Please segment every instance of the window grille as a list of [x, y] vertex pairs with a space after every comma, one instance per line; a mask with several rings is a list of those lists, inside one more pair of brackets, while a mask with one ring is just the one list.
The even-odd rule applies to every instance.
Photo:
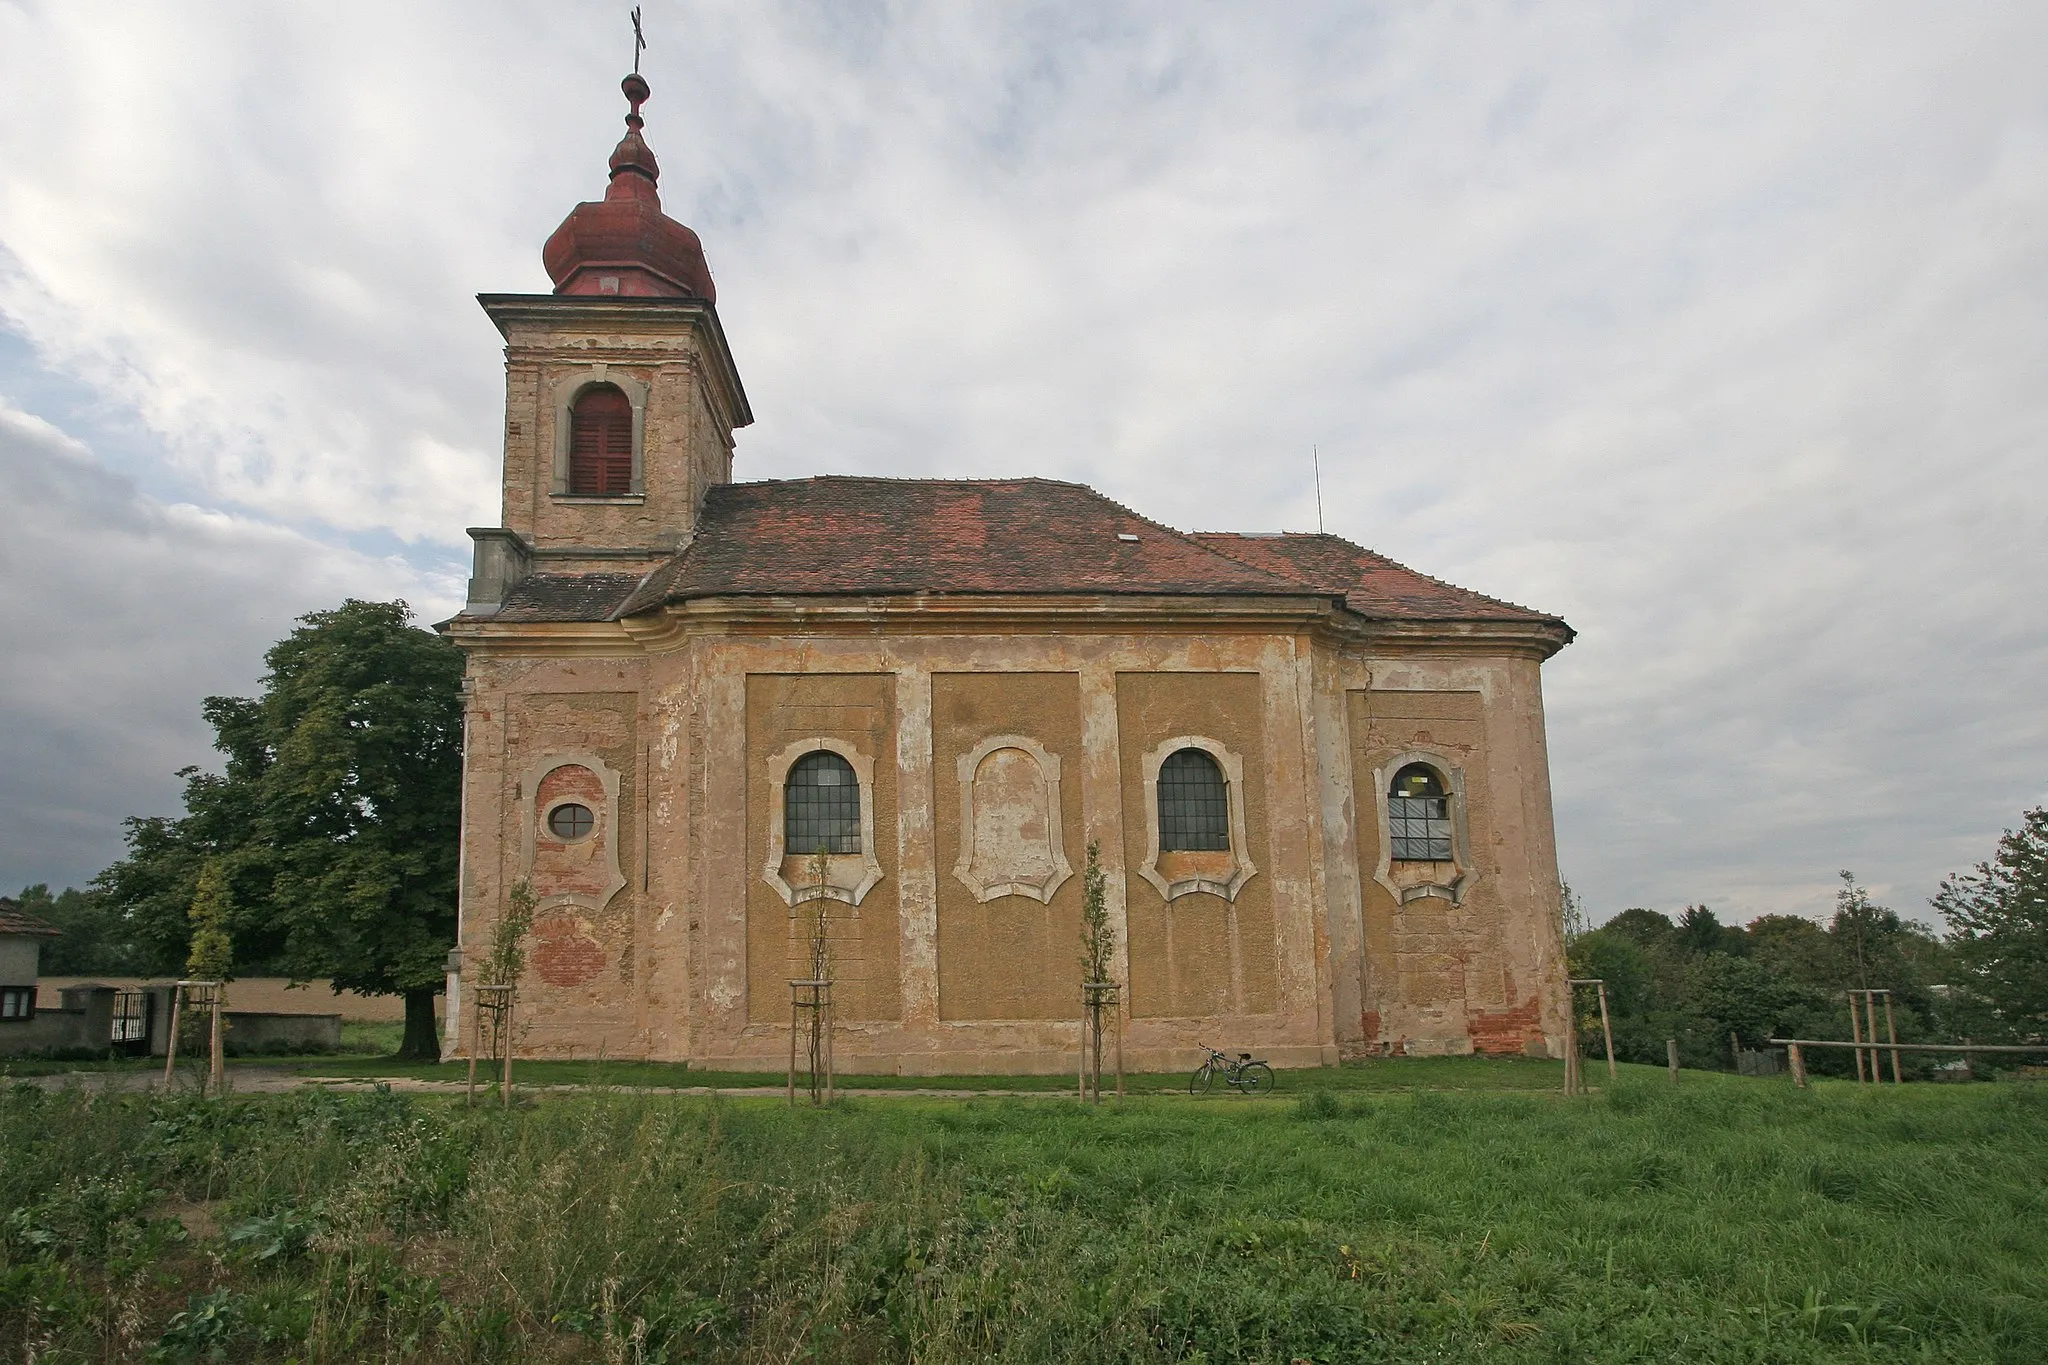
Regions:
[[785, 784], [785, 852], [792, 854], [856, 854], [861, 852], [861, 799], [857, 775], [844, 757], [826, 750], [807, 754], [790, 768]]
[[583, 839], [591, 833], [594, 827], [594, 815], [590, 808], [580, 803], [565, 803], [552, 809], [548, 816], [548, 825], [551, 833], [560, 839], [571, 842]]
[[1422, 764], [1409, 764], [1396, 774], [1388, 800], [1392, 860], [1402, 861], [1452, 861], [1454, 856], [1449, 802], [1442, 779], [1432, 768]]
[[1167, 756], [1160, 769], [1157, 784], [1159, 808], [1160, 845], [1161, 851], [1227, 851], [1229, 847], [1229, 814], [1227, 785], [1215, 758], [1200, 749], [1186, 748]]
[[586, 390], [578, 397], [572, 410], [568, 489], [571, 495], [598, 496], [632, 493], [632, 405], [616, 386], [599, 385]]

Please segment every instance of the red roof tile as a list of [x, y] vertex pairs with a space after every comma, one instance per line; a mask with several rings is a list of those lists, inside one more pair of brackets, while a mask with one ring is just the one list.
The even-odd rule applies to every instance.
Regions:
[[1195, 533], [1192, 538], [1248, 565], [1292, 578], [1319, 592], [1343, 597], [1346, 608], [1368, 618], [1458, 621], [1524, 621], [1563, 624], [1562, 619], [1457, 587], [1427, 576], [1337, 536], [1313, 533], [1250, 535], [1231, 533]]
[[1045, 479], [943, 480], [832, 476], [718, 486], [710, 490], [688, 547], [640, 579], [620, 574], [534, 574], [513, 589], [496, 619], [508, 622], [620, 619], [667, 603], [726, 596], [1067, 595], [1312, 596], [1330, 598], [1368, 619], [1458, 622], [1491, 621], [1564, 625], [1560, 619], [1440, 582], [1338, 537], [1318, 534], [1252, 535], [1180, 532], [1152, 521], [1082, 485]]
[[528, 622], [598, 621], [607, 620], [643, 580], [645, 575], [604, 573], [576, 574], [536, 573], [528, 575], [509, 591], [495, 619], [499, 621]]
[[0, 897], [0, 934], [59, 936], [61, 931], [35, 916], [21, 910], [17, 901], [10, 898]]
[[709, 492], [695, 537], [681, 554], [654, 573], [619, 611], [622, 616], [668, 601], [731, 595], [1053, 594], [1300, 595], [1302, 583], [1246, 563], [1139, 515], [1082, 485], [1034, 478], [980, 481], [834, 477], [720, 486]]

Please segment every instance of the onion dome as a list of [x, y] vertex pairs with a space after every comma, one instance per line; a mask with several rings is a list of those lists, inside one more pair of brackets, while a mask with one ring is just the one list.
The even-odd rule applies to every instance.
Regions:
[[650, 87], [637, 72], [626, 77], [621, 85], [630, 107], [625, 120], [628, 131], [610, 156], [610, 183], [603, 201], [579, 203], [545, 243], [542, 259], [558, 294], [715, 299], [715, 290], [697, 233], [662, 213], [657, 191], [658, 163], [642, 137], [640, 107], [650, 96]]

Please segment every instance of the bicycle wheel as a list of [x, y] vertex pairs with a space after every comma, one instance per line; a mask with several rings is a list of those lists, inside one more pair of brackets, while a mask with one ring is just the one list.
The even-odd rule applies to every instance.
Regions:
[[1193, 1074], [1189, 1086], [1189, 1093], [1194, 1096], [1203, 1096], [1209, 1091], [1213, 1077], [1212, 1066], [1205, 1064]]
[[1275, 1075], [1271, 1068], [1263, 1062], [1253, 1062], [1243, 1067], [1240, 1072], [1238, 1083], [1240, 1090], [1249, 1097], [1271, 1092], [1275, 1087]]

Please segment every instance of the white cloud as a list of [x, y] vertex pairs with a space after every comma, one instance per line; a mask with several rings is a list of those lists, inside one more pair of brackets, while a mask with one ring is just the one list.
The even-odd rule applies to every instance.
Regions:
[[[1595, 911], [1707, 899], [1728, 914], [1825, 907], [1835, 869], [1850, 864], [1908, 912], [2028, 803], [2048, 797], [2048, 731], [2034, 697], [2044, 661], [2048, 313], [2048, 91], [2034, 74], [2048, 15], [2033, 7], [1559, 8], [819, 5], [648, 4], [649, 128], [670, 210], [703, 233], [759, 425], [741, 437], [740, 475], [1040, 473], [1081, 479], [1179, 525], [1260, 528], [1313, 523], [1307, 450], [1321, 446], [1330, 527], [1448, 579], [1568, 615], [1582, 638], [1547, 670], [1562, 856]], [[50, 369], [81, 377], [156, 433], [155, 462], [124, 471], [319, 544], [394, 536], [438, 564], [494, 503], [498, 345], [469, 294], [544, 287], [537, 248], [573, 201], [595, 195], [618, 123], [619, 17], [606, 6], [263, 6], [0, 7], [0, 243], [19, 268], [0, 277], [0, 305]]]
[[347, 596], [408, 597], [424, 617], [450, 610], [461, 585], [425, 577], [401, 562], [372, 560], [221, 511], [157, 503], [96, 461], [81, 444], [40, 419], [0, 403], [0, 505], [8, 509], [0, 549], [0, 803], [0, 888], [40, 881], [81, 883], [119, 854], [122, 817], [177, 811], [180, 766], [216, 762], [198, 704], [206, 695], [254, 693], [265, 651], [305, 611], [334, 606]]

